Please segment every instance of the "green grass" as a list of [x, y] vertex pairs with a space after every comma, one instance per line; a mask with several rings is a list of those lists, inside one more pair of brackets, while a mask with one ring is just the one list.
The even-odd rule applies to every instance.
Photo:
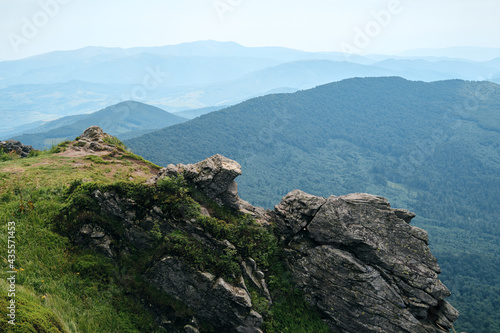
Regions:
[[[43, 305], [47, 311], [54, 313], [59, 322], [65, 323], [68, 331], [75, 332], [141, 332], [145, 326], [154, 331], [152, 320], [143, 309], [137, 308], [124, 292], [115, 278], [117, 274], [116, 269], [108, 260], [94, 253], [85, 253], [73, 247], [67, 238], [51, 231], [52, 223], [56, 218], [56, 214], [62, 206], [63, 189], [55, 190], [46, 188], [34, 189], [27, 188], [20, 191], [18, 195], [2, 205], [1, 221], [16, 220], [16, 250], [17, 258], [16, 265], [19, 269], [18, 286], [24, 288], [41, 299], [51, 299]], [[18, 310], [20, 325], [29, 324], [32, 310], [20, 307]], [[32, 202], [32, 208], [20, 209], [23, 205], [20, 199], [21, 193]], [[0, 242], [5, 243], [6, 237], [4, 225]], [[1, 330], [7, 330], [5, 326]]]
[[[94, 253], [87, 253], [75, 248], [68, 239], [52, 230], [60, 210], [64, 207], [66, 194], [69, 186], [74, 180], [91, 179], [106, 183], [113, 181], [102, 175], [100, 166], [88, 166], [74, 167], [75, 161], [84, 164], [86, 160], [61, 157], [48, 151], [28, 159], [15, 159], [0, 163], [0, 248], [7, 249], [7, 221], [16, 221], [16, 260], [15, 265], [18, 270], [16, 301], [21, 303], [17, 310], [17, 324], [14, 328], [5, 322], [7, 308], [2, 305], [7, 299], [1, 297], [0, 332], [142, 332], [149, 331], [154, 332], [156, 328], [150, 315], [129, 296], [116, 279], [118, 275], [115, 267], [106, 259]], [[7, 253], [1, 253], [2, 267], [7, 267]], [[2, 290], [5, 290], [5, 270], [2, 269]], [[123, 173], [120, 180], [124, 181], [128, 171]], [[118, 163], [115, 168], [129, 168]]]
[[114, 146], [118, 149], [123, 152], [125, 152], [127, 148], [123, 142], [117, 138], [113, 136], [109, 137], [107, 137], [103, 139], [104, 142]]
[[[109, 157], [62, 157], [52, 152], [64, 150], [65, 143], [28, 159], [13, 159], [0, 163], [0, 248], [7, 249], [8, 221], [16, 221], [16, 299], [19, 303], [16, 315], [17, 324], [14, 328], [6, 322], [6, 304], [9, 300], [3, 293], [0, 299], [0, 332], [159, 332], [151, 314], [142, 307], [140, 299], [158, 309], [174, 324], [181, 328], [193, 315], [188, 306], [148, 285], [142, 276], [151, 261], [167, 253], [183, 257], [186, 262], [196, 268], [233, 281], [241, 275], [239, 263], [244, 258], [253, 257], [261, 268], [269, 270], [271, 292], [275, 301], [272, 306], [255, 290], [251, 290], [254, 307], [264, 315], [266, 332], [327, 332], [318, 315], [306, 304], [301, 295], [295, 291], [280, 262], [276, 239], [272, 232], [260, 226], [248, 216], [238, 214], [218, 205], [187, 185], [182, 177], [166, 178], [155, 186], [147, 186], [143, 184], [147, 177], [133, 172], [149, 170], [142, 159], [127, 154], [121, 159]], [[96, 189], [134, 200], [138, 208], [136, 215], [139, 219], [156, 205], [172, 221], [191, 221], [217, 241], [228, 240], [237, 248], [210, 248], [181, 229], [164, 235], [157, 224], [148, 232], [154, 244], [150, 249], [139, 249], [127, 244], [129, 254], [113, 261], [91, 250], [73, 245], [71, 238], [81, 225], [90, 221], [97, 223], [115, 238], [123, 240], [124, 228], [120, 220], [102, 214], [92, 194]], [[200, 204], [208, 208], [212, 217], [200, 215]], [[208, 324], [200, 323], [202, 332], [215, 331]], [[5, 268], [1, 277], [0, 288], [6, 289]], [[7, 252], [1, 255], [3, 268], [7, 266]], [[132, 173], [136, 181], [128, 181]]]
[[71, 141], [63, 141], [56, 145], [51, 145], [53, 146], [49, 149], [44, 152], [48, 152], [50, 154], [54, 154], [59, 153], [65, 151]]
[[6, 152], [2, 149], [0, 149], [0, 162], [3, 162], [20, 158], [18, 154], [15, 153], [15, 151], [8, 152], [8, 153]]
[[[57, 333], [70, 331], [62, 323], [58, 317], [50, 308], [47, 303], [51, 303], [51, 299], [43, 296], [41, 297], [37, 293], [32, 291], [28, 288], [19, 285], [16, 289], [16, 294], [15, 301], [16, 309], [15, 326], [8, 323], [9, 318], [5, 315], [0, 316], [0, 327], [2, 332], [24, 333], [29, 332], [46, 332]], [[5, 310], [10, 304], [10, 298], [3, 294], [0, 298], [0, 307]], [[3, 290], [8, 290], [8, 283], [2, 279], [0, 282], [0, 288]]]
[[113, 163], [111, 161], [107, 161], [103, 160], [103, 158], [99, 156], [93, 155], [88, 155], [84, 158], [87, 160], [89, 160], [93, 162], [93, 163], [100, 164], [109, 164]]

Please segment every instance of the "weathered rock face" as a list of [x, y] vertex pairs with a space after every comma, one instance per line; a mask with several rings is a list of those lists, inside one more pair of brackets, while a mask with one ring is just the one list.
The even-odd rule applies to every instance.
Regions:
[[[258, 220], [268, 224], [271, 220], [275, 221], [275, 230], [285, 248], [288, 266], [293, 274], [297, 287], [304, 291], [308, 301], [322, 312], [328, 323], [333, 329], [343, 332], [439, 332], [448, 330], [458, 317], [458, 312], [444, 300], [451, 293], [438, 279], [440, 269], [435, 258], [429, 250], [427, 233], [423, 230], [408, 225], [415, 214], [403, 209], [393, 209], [385, 198], [361, 193], [325, 198], [314, 196], [298, 190], [290, 192], [271, 213], [239, 199], [234, 179], [242, 173], [240, 165], [220, 155], [216, 155], [206, 160], [192, 165], [169, 165], [151, 182], [155, 182], [164, 177], [183, 174], [186, 179], [218, 203], [252, 215]], [[249, 268], [245, 263], [243, 272]]]
[[112, 137], [108, 134], [104, 133], [102, 129], [98, 126], [92, 126], [88, 128], [87, 128], [80, 137], [80, 139], [82, 139], [92, 141], [98, 141], [108, 137]]
[[326, 199], [309, 195], [300, 191], [292, 191], [275, 208], [275, 216], [285, 247], [287, 262], [298, 287], [304, 291], [308, 302], [317, 307], [322, 313], [331, 327], [342, 332], [360, 333], [365, 332], [438, 332], [447, 331], [458, 317], [458, 312], [444, 300], [451, 292], [437, 279], [440, 270], [435, 257], [429, 252], [427, 232], [408, 224], [415, 215], [407, 210], [392, 209], [385, 198], [364, 194], [354, 194], [338, 197], [332, 196]]
[[221, 206], [226, 206], [235, 209], [239, 208], [239, 200], [237, 189], [237, 185], [234, 179], [241, 174], [241, 166], [236, 162], [218, 154], [198, 163], [185, 165], [181, 164], [175, 165], [171, 164], [161, 170], [157, 176], [151, 179], [150, 183], [157, 183], [161, 178], [176, 176], [182, 174], [187, 181], [203, 192], [211, 199]]
[[7, 153], [9, 153], [13, 151], [17, 154], [21, 156], [23, 158], [27, 157], [30, 153], [31, 151], [36, 150], [30, 145], [23, 145], [21, 142], [13, 140], [8, 140], [6, 141], [0, 141], [0, 149]]
[[251, 300], [243, 282], [241, 286], [234, 286], [228, 283], [221, 278], [217, 278], [211, 274], [197, 271], [188, 266], [180, 258], [166, 256], [149, 269], [145, 278], [152, 284], [186, 304], [196, 313], [196, 317], [204, 321], [209, 322], [221, 332], [239, 332], [244, 333], [261, 332], [260, 327], [263, 321], [262, 316], [253, 310]]
[[263, 224], [269, 225], [270, 218], [265, 209], [259, 207], [255, 207], [246, 201], [239, 198], [237, 188], [237, 184], [233, 179], [242, 174], [240, 165], [236, 162], [218, 154], [195, 164], [190, 164], [186, 165], [182, 164], [175, 165], [171, 164], [164, 168], [154, 177], [147, 182], [154, 185], [162, 178], [183, 175], [187, 182], [194, 186], [201, 191], [220, 206], [225, 206], [237, 211], [250, 215]]
[[[192, 310], [195, 321], [207, 323], [219, 332], [259, 333], [263, 320], [261, 315], [252, 309], [252, 302], [244, 280], [240, 277], [239, 283], [232, 285], [220, 277], [216, 277], [209, 273], [196, 270], [189, 265], [183, 258], [167, 255], [156, 261], [152, 262], [150, 267], [144, 274], [144, 278], [152, 286], [161, 290], [173, 298], [188, 306]], [[119, 220], [123, 231], [121, 237], [97, 223], [90, 222], [83, 224], [73, 236], [75, 243], [85, 247], [89, 247], [113, 260], [128, 255], [128, 245], [144, 250], [151, 249], [156, 242], [151, 232], [156, 226], [163, 236], [174, 231], [181, 231], [194, 236], [210, 249], [235, 249], [233, 245], [227, 241], [223, 242], [215, 239], [205, 232], [191, 220], [184, 220], [172, 219], [157, 206], [146, 210], [131, 199], [121, 197], [113, 191], [107, 192], [96, 190], [91, 193], [93, 199], [99, 207], [101, 216], [107, 219], [114, 219]], [[247, 263], [242, 261], [242, 272], [246, 268], [247, 277], [268, 295], [263, 273], [259, 271], [254, 261], [250, 259]], [[188, 329], [196, 331], [196, 327], [188, 325]], [[169, 331], [177, 331], [176, 327], [168, 327]]]

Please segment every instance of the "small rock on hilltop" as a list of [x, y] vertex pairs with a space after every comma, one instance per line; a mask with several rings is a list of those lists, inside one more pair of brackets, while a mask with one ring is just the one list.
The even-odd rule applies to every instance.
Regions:
[[5, 141], [0, 141], [0, 150], [2, 150], [6, 153], [14, 152], [19, 155], [23, 158], [28, 157], [28, 156], [31, 152], [35, 150], [31, 145], [23, 145], [21, 142], [13, 140], [9, 140]]

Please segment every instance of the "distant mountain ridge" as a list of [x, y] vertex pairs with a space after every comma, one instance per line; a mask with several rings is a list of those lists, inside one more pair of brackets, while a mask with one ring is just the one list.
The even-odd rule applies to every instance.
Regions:
[[277, 47], [247, 47], [231, 42], [202, 41], [168, 46], [125, 49], [115, 48], [91, 47], [70, 51], [53, 52], [20, 60], [0, 62], [0, 115], [4, 121], [0, 125], [0, 132], [6, 133], [17, 127], [33, 122], [90, 112], [125, 100], [135, 100], [159, 107], [169, 112], [233, 105], [253, 97], [264, 95], [271, 91], [308, 89], [319, 85], [352, 77], [399, 76], [414, 80], [432, 81], [446, 79], [487, 80], [500, 83], [500, 69], [496, 61], [479, 62], [442, 58], [436, 63], [437, 57], [373, 55], [361, 57], [332, 52], [309, 52]]
[[112, 135], [120, 137], [132, 138], [156, 129], [166, 127], [186, 121], [188, 119], [174, 115], [156, 107], [133, 101], [126, 102], [122, 102], [93, 113], [84, 115], [71, 116], [49, 122], [33, 130], [29, 133], [13, 137], [12, 139], [20, 141], [39, 149], [45, 148], [65, 140], [72, 140], [87, 128], [94, 125], [99, 126]]
[[405, 56], [417, 56], [440, 57], [456, 58], [461, 59], [466, 59], [476, 61], [487, 61], [491, 59], [499, 56], [500, 52], [500, 48], [488, 47], [450, 47], [446, 48], [429, 48], [410, 50], [401, 53], [400, 55]]

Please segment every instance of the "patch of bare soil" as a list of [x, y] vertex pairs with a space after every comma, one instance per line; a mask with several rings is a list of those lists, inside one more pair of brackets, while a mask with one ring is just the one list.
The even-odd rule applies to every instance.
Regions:
[[79, 147], [70, 146], [64, 151], [57, 154], [57, 155], [67, 157], [84, 157], [88, 155], [91, 155], [102, 156], [110, 154], [110, 151], [105, 150], [103, 151], [95, 151], [87, 149], [82, 149]]

